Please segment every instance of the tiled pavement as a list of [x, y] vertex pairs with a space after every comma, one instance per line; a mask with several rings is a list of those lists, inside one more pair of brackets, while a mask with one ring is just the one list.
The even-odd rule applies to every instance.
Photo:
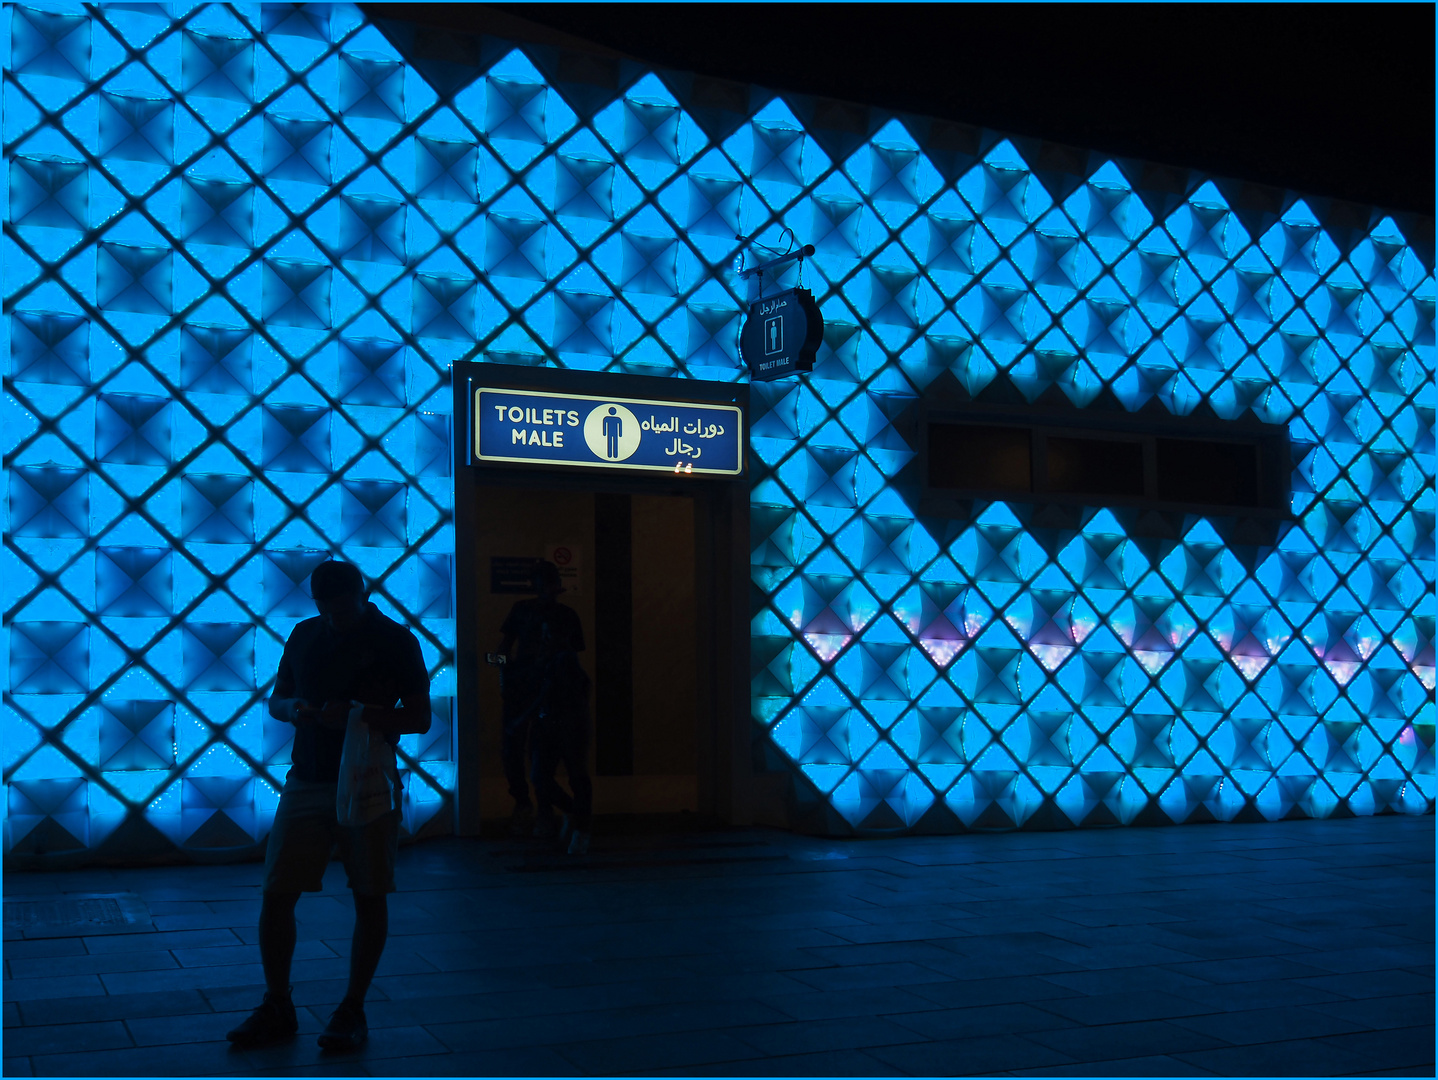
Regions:
[[359, 1055], [322, 1055], [312, 1038], [343, 991], [352, 918], [340, 868], [331, 867], [325, 893], [303, 899], [294, 980], [303, 1034], [288, 1045], [233, 1051], [223, 1035], [259, 998], [257, 864], [6, 875], [6, 901], [64, 894], [137, 894], [150, 920], [87, 936], [39, 926], [20, 940], [7, 925], [4, 948], [4, 1075], [953, 1075], [1434, 1075], [1434, 817], [1386, 818], [832, 842], [760, 829], [603, 837], [581, 863], [502, 841], [442, 839], [402, 850], [389, 947], [367, 1009], [372, 1039]]

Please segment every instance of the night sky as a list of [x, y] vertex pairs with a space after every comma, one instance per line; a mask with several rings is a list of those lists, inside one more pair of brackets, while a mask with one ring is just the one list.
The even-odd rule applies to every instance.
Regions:
[[878, 4], [498, 4], [363, 4], [373, 16], [408, 18], [467, 31], [485, 28], [497, 9], [662, 66], [924, 114], [1325, 196], [1434, 215], [1434, 6], [1426, 4], [1180, 5]]

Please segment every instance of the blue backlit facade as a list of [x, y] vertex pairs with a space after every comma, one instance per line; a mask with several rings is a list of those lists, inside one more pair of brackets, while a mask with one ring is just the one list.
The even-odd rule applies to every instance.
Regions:
[[[454, 638], [450, 363], [459, 359], [724, 381], [748, 379], [737, 346], [749, 294], [732, 269], [740, 233], [779, 248], [785, 228], [818, 249], [803, 269], [827, 325], [813, 374], [751, 387], [752, 690], [756, 763], [792, 774], [795, 794], [859, 832], [1433, 811], [1434, 277], [1394, 220], [1207, 178], [1007, 139], [999, 134], [655, 72], [621, 61], [581, 79], [557, 49], [480, 38], [464, 64], [403, 28], [388, 37], [348, 5], [51, 6], [4, 9], [4, 745], [5, 851], [19, 853], [235, 849], [264, 839], [288, 764], [290, 730], [262, 707], [289, 628], [312, 613], [307, 574], [331, 553], [355, 562], [376, 585], [374, 600], [418, 635], [434, 678], [435, 724], [401, 743], [409, 833], [450, 828]], [[933, 522], [914, 510], [915, 404], [946, 371], [972, 396], [1004, 381], [1028, 402], [1058, 392], [1073, 408], [1153, 409], [1286, 423], [1294, 450], [1291, 517], [1261, 546], [1234, 520], [1190, 515], [1164, 540], [1136, 528], [1137, 512], [1093, 505], [1072, 528], [1052, 527], [1027, 503], [977, 504], [970, 520]]]

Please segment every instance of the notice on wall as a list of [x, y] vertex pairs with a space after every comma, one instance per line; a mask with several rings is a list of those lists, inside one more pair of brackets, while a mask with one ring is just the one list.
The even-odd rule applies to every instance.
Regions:
[[581, 590], [581, 550], [578, 545], [570, 543], [546, 544], [544, 557], [558, 568], [561, 580], [566, 593], [570, 595], [578, 595]]
[[534, 590], [532, 584], [532, 571], [536, 561], [535, 556], [490, 556], [490, 594], [532, 594]]

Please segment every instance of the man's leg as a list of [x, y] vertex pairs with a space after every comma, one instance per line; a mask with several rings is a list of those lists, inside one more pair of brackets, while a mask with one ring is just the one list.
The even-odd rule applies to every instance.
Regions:
[[290, 994], [290, 970], [297, 937], [295, 911], [300, 894], [294, 893], [266, 891], [263, 895], [259, 924], [259, 947], [268, 992], [288, 1001]]
[[531, 800], [525, 759], [530, 739], [530, 724], [528, 718], [516, 720], [506, 717], [503, 723], [501, 738], [501, 761], [510, 794], [514, 803], [507, 829], [508, 833], [515, 836], [528, 836], [532, 830], [534, 819], [534, 808]]
[[387, 895], [367, 895], [354, 892], [356, 918], [352, 941], [349, 983], [345, 998], [347, 1002], [362, 1006], [382, 955], [387, 939]]
[[528, 719], [515, 721], [507, 719], [502, 730], [501, 741], [501, 761], [510, 794], [514, 801], [516, 809], [527, 808], [531, 805], [529, 786], [526, 774], [525, 759], [529, 733]]
[[259, 928], [259, 948], [268, 991], [257, 1010], [228, 1033], [230, 1041], [243, 1045], [257, 1045], [294, 1035], [299, 1025], [291, 998], [289, 980], [296, 939], [295, 908], [302, 891], [319, 891], [331, 847], [335, 794], [335, 785], [288, 782], [282, 794], [268, 841]]
[[591, 830], [593, 799], [593, 782], [588, 772], [587, 751], [587, 721], [580, 720], [567, 727], [564, 762], [573, 795], [572, 803], [576, 829], [587, 833]]
[[532, 780], [538, 807], [534, 835], [541, 838], [551, 838], [558, 834], [559, 826], [554, 814], [555, 806], [566, 813], [572, 808], [568, 793], [564, 792], [555, 779], [555, 774], [560, 758], [560, 751], [552, 719], [540, 721], [533, 726], [531, 741]]
[[582, 717], [566, 725], [564, 762], [573, 794], [571, 814], [572, 833], [566, 846], [570, 854], [582, 855], [587, 853], [592, 829], [593, 785], [587, 770], [587, 718]]
[[354, 1050], [366, 1041], [368, 1033], [363, 1004], [384, 950], [388, 928], [387, 893], [394, 891], [394, 868], [397, 855], [400, 812], [396, 809], [363, 826], [341, 829], [340, 847], [355, 905], [356, 919], [352, 939], [349, 983], [345, 997], [330, 1018], [318, 1041], [321, 1047], [334, 1050]]

